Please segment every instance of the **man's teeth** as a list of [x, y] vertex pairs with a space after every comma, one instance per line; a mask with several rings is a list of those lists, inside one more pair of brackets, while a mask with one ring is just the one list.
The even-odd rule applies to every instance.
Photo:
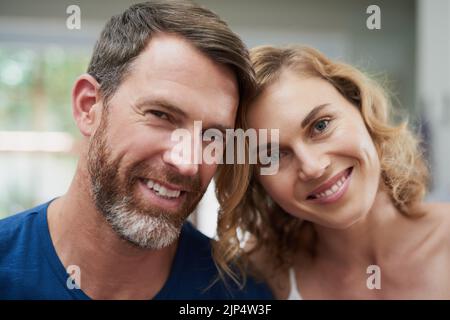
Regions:
[[163, 196], [169, 198], [177, 198], [180, 196], [181, 192], [180, 190], [172, 190], [168, 189], [163, 186], [162, 186], [156, 182], [152, 181], [153, 180], [148, 180], [147, 183], [147, 187], [150, 189], [154, 190], [158, 195]]
[[348, 177], [347, 176], [343, 176], [332, 186], [328, 189], [323, 192], [316, 194], [313, 195], [317, 198], [317, 199], [330, 196], [340, 190], [343, 185], [345, 181]]

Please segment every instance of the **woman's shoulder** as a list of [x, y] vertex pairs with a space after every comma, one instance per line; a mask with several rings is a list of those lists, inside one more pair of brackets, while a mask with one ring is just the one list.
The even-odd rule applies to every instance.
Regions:
[[439, 241], [446, 240], [443, 244], [447, 244], [450, 249], [450, 203], [425, 202], [425, 203], [420, 204], [419, 209], [423, 214], [419, 219], [420, 219], [422, 223], [418, 224], [423, 226], [428, 232], [433, 234]]
[[419, 210], [425, 215], [423, 215], [426, 220], [442, 223], [450, 223], [450, 203], [438, 202], [425, 202], [419, 205]]

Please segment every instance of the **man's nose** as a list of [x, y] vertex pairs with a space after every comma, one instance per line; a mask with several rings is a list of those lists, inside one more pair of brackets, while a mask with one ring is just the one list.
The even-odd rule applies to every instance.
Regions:
[[199, 165], [202, 161], [202, 144], [200, 138], [194, 139], [193, 134], [186, 134], [181, 140], [176, 143], [172, 143], [165, 151], [163, 155], [163, 161], [168, 165], [172, 167], [181, 174], [187, 176], [193, 176], [197, 174], [199, 170]]
[[176, 165], [170, 164], [175, 167], [178, 172], [182, 175], [189, 176], [195, 176], [198, 172], [198, 165], [196, 164], [178, 164]]

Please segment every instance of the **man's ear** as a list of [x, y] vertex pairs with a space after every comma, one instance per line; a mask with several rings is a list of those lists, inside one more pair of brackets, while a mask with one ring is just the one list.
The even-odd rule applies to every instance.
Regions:
[[94, 77], [88, 74], [80, 75], [75, 82], [72, 92], [72, 110], [73, 116], [81, 133], [85, 136], [90, 136], [94, 133], [96, 128], [98, 125], [101, 118], [102, 106], [102, 102], [100, 98], [100, 91], [99, 93], [100, 86]]

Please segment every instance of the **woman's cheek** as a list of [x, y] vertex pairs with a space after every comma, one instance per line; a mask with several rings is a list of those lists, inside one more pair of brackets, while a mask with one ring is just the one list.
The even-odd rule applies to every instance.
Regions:
[[347, 156], [356, 158], [360, 156], [361, 149], [362, 143], [366, 145], [365, 138], [365, 132], [363, 132], [358, 128], [353, 127], [355, 126], [342, 126], [335, 129], [330, 140], [329, 139], [330, 145], [334, 149], [334, 153]]
[[277, 175], [269, 176], [264, 177], [261, 181], [262, 186], [275, 202], [284, 203], [290, 199], [292, 194], [293, 176], [292, 175], [278, 174]]

